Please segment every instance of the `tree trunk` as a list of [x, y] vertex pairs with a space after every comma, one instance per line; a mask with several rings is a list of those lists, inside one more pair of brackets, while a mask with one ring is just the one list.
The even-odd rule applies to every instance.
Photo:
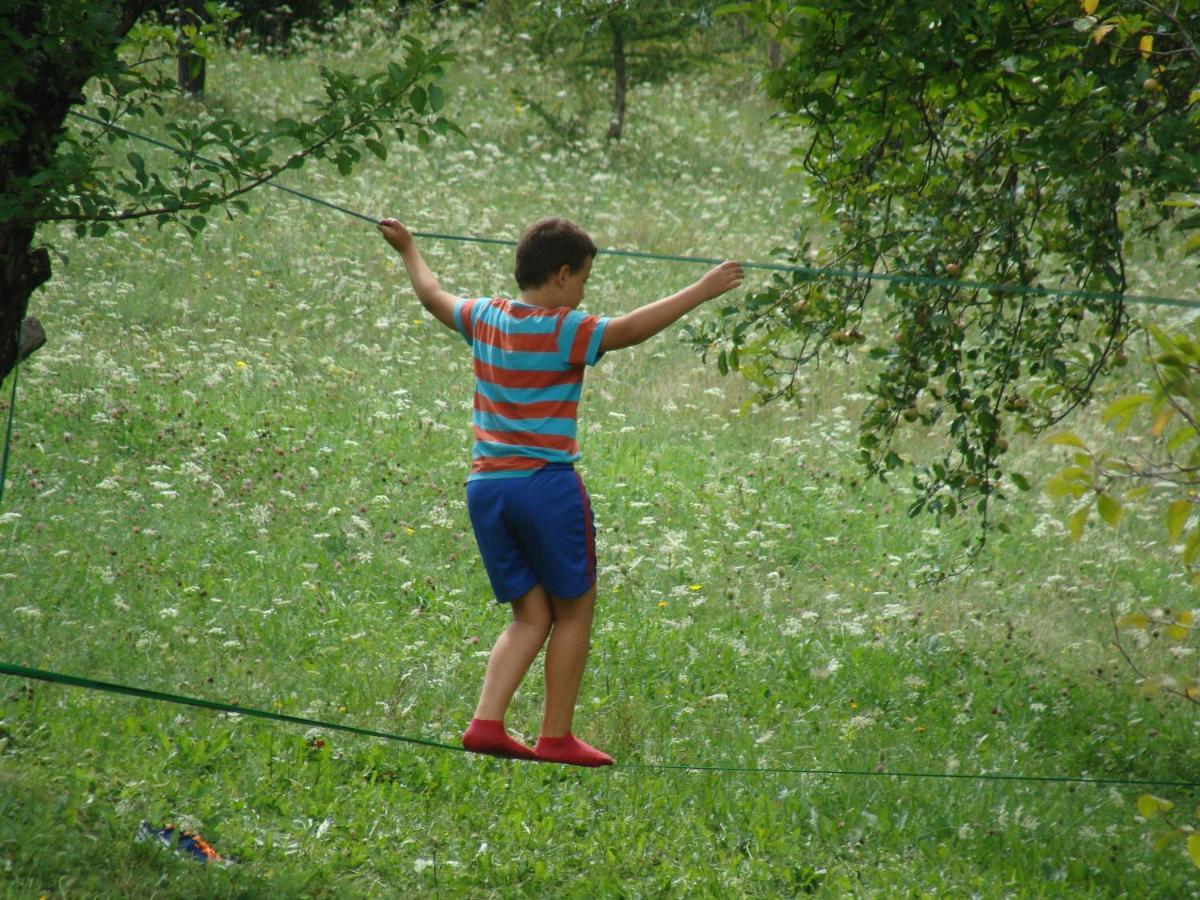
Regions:
[[4, 378], [20, 360], [34, 351], [46, 340], [42, 331], [40, 343], [29, 341], [42, 327], [33, 320], [28, 328], [21, 328], [31, 293], [50, 277], [49, 253], [45, 248], [32, 248], [34, 227], [30, 225], [6, 224], [0, 226], [0, 262], [3, 266], [0, 276], [0, 378]]
[[623, 132], [626, 104], [627, 79], [623, 21], [620, 15], [609, 15], [608, 22], [612, 36], [612, 45], [614, 76], [614, 91], [612, 116], [607, 134], [609, 140], [620, 140]]
[[[7, 122], [18, 137], [0, 145], [0, 195], [6, 199], [21, 196], [24, 206], [36, 211], [40, 197], [28, 197], [28, 179], [51, 168], [70, 106], [83, 100], [82, 89], [106, 58], [111, 59], [121, 40], [149, 5], [149, 0], [107, 4], [112, 11], [111, 30], [98, 34], [64, 36], [48, 15], [45, 2], [11, 3], [0, 15], [0, 27], [32, 48], [59, 42], [55, 52], [27, 53], [20, 58], [10, 88], [13, 112]], [[36, 320], [25, 320], [31, 294], [51, 276], [49, 253], [44, 247], [34, 247], [36, 222], [14, 216], [13, 220], [0, 222], [0, 379], [4, 378], [19, 360], [45, 342], [44, 334]], [[22, 321], [28, 321], [27, 330], [20, 338]], [[63, 59], [73, 60], [75, 65], [62, 66]]]
[[[178, 58], [177, 80], [181, 90], [195, 98], [204, 92], [206, 72], [206, 60], [198, 54], [191, 52], [189, 44], [181, 38], [180, 50]], [[181, 34], [184, 25], [192, 25], [198, 27], [204, 23], [204, 0], [179, 0], [178, 11], [178, 24]]]

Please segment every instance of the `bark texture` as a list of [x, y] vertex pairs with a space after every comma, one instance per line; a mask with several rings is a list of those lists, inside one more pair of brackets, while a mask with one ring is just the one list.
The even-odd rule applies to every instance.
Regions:
[[609, 16], [609, 24], [612, 37], [612, 46], [614, 77], [614, 88], [613, 109], [607, 136], [611, 140], [618, 140], [622, 137], [626, 108], [627, 79], [624, 23], [619, 15]]
[[[194, 97], [200, 96], [204, 91], [206, 75], [206, 60], [202, 56], [190, 51], [187, 44], [183, 42], [178, 59], [177, 78], [180, 90]], [[184, 26], [189, 25], [198, 27], [203, 24], [205, 15], [203, 0], [179, 0], [178, 15], [178, 22], [181, 32]]]
[[[150, 4], [148, 0], [90, 4], [103, 10], [70, 23], [43, 1], [10, 3], [0, 15], [0, 25], [31, 49], [20, 55], [21, 71], [12, 86], [7, 124], [18, 136], [0, 145], [0, 194], [7, 199], [16, 196], [28, 179], [51, 168], [70, 106], [83, 101], [82, 87], [111, 61], [123, 37]], [[32, 219], [24, 215], [0, 222], [0, 379], [7, 375], [25, 351], [25, 356], [41, 343], [18, 338], [33, 292], [50, 278], [51, 272], [48, 250], [35, 246], [36, 211], [43, 206], [36, 195], [22, 197], [22, 206], [35, 211]], [[33, 323], [30, 333], [45, 340], [40, 324]]]

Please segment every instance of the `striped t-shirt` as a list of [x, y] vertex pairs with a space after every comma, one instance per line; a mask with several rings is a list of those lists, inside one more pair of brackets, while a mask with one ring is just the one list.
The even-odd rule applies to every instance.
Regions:
[[454, 325], [473, 349], [475, 379], [472, 466], [468, 480], [529, 475], [547, 463], [572, 463], [581, 456], [576, 437], [577, 407], [581, 395], [584, 365], [594, 365], [601, 356], [600, 345], [603, 331], [609, 320], [563, 307], [550, 309], [501, 298], [459, 299], [454, 308]]

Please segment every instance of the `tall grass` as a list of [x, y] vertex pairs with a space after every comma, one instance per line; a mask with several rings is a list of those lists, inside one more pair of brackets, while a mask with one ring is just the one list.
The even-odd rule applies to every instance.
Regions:
[[[420, 313], [395, 258], [370, 227], [273, 192], [259, 192], [251, 215], [216, 223], [196, 240], [143, 227], [80, 243], [51, 228], [42, 236], [65, 253], [36, 306], [52, 337], [23, 373], [12, 479], [0, 517], [0, 641], [8, 661], [453, 742], [471, 714], [489, 645], [506, 618], [490, 601], [462, 500], [469, 442], [470, 359], [460, 339]], [[737, 379], [721, 378], [672, 335], [606, 358], [589, 376], [581, 422], [582, 472], [592, 492], [600, 531], [600, 607], [576, 730], [623, 762], [1188, 779], [1197, 721], [1185, 711], [1137, 696], [1108, 639], [1110, 609], [1187, 599], [1151, 522], [1128, 516], [1117, 533], [1095, 530], [1069, 546], [1056, 508], [1029, 494], [1010, 504], [1011, 535], [998, 537], [965, 576], [936, 581], [973, 527], [967, 521], [938, 532], [905, 516], [906, 488], [864, 484], [853, 458], [863, 362], [806, 372], [803, 405], [757, 408]], [[1134, 789], [1043, 783], [638, 770], [589, 771], [488, 760], [12, 680], [5, 687], [0, 725], [0, 856], [6, 896], [222, 896], [295, 895], [604, 896], [790, 895], [1181, 896], [1197, 885], [1176, 849], [1155, 849], [1134, 816]], [[422, 153], [402, 145], [347, 180], [314, 168], [289, 183], [372, 214], [396, 216], [415, 229], [509, 237], [540, 214], [565, 213], [590, 228], [600, 245], [763, 259], [790, 237], [806, 188], [752, 83], [709, 71], [633, 92], [627, 140], [563, 148], [545, 136], [509, 88], [553, 81], [501, 36], [469, 21], [449, 25], [458, 48], [451, 114], [467, 133]], [[248, 121], [297, 109], [314, 87], [317, 63], [369, 67], [387, 51], [350, 37], [283, 60], [227, 52], [210, 67], [210, 108]], [[700, 274], [687, 266], [601, 257], [584, 307], [608, 315], [673, 291]], [[510, 253], [487, 246], [428, 242], [422, 249], [447, 288], [476, 295], [510, 291]], [[133, 839], [140, 820], [196, 827], [237, 865], [206, 868]], [[540, 714], [540, 674], [535, 671], [516, 699], [508, 724], [532, 737]], [[1013, 448], [1034, 475], [1053, 464], [1046, 450]], [[181, 100], [173, 115], [201, 114]]]

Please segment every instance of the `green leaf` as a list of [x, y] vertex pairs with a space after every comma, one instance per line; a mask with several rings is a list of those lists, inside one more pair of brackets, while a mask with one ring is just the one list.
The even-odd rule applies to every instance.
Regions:
[[1178, 542], [1188, 519], [1191, 513], [1192, 503], [1186, 500], [1176, 500], [1169, 505], [1166, 516], [1166, 521], [1169, 538], [1172, 543]]
[[1159, 413], [1151, 427], [1151, 436], [1155, 438], [1160, 438], [1164, 432], [1170, 420], [1175, 414], [1177, 409], [1172, 405], [1166, 405]]
[[1162, 330], [1159, 326], [1153, 323], [1147, 323], [1147, 329], [1158, 344], [1168, 353], [1174, 353], [1177, 348], [1167, 333]]
[[1198, 552], [1200, 552], [1200, 529], [1191, 532], [1188, 536], [1182, 554], [1182, 560], [1185, 566], [1190, 566], [1194, 561]]
[[1175, 841], [1184, 837], [1184, 833], [1171, 828], [1169, 828], [1162, 833], [1153, 844], [1155, 851], [1159, 852], [1171, 845]]
[[423, 113], [427, 103], [427, 94], [424, 88], [417, 86], [411, 91], [410, 98], [411, 107], [418, 113]]
[[1100, 494], [1097, 500], [1097, 509], [1102, 519], [1111, 527], [1116, 527], [1119, 523], [1123, 513], [1123, 509], [1120, 503], [1108, 494]]
[[1118, 420], [1115, 426], [1118, 430], [1123, 430], [1128, 427], [1137, 408], [1149, 402], [1153, 399], [1152, 395], [1147, 393], [1122, 396], [1111, 402], [1104, 410], [1102, 414], [1102, 419], [1107, 422], [1114, 419]]
[[1067, 431], [1055, 434], [1045, 439], [1044, 443], [1048, 445], [1062, 445], [1075, 447], [1087, 451], [1087, 446], [1075, 433]]
[[[1185, 610], [1167, 627], [1166, 632], [1168, 638], [1177, 641], [1184, 641], [1189, 638], [1193, 630], [1194, 614], [1189, 610]], [[1195, 686], [1184, 687], [1184, 691], [1190, 696]]]
[[719, 354], [717, 361], [717, 367], [720, 374], [724, 376], [728, 374], [729, 368], [726, 351], [722, 350]]
[[1077, 542], [1082, 538], [1083, 532], [1089, 517], [1091, 508], [1090, 504], [1082, 507], [1075, 512], [1068, 520], [1068, 530], [1073, 540]]
[[1189, 857], [1193, 864], [1200, 869], [1200, 834], [1192, 834], [1188, 837], [1186, 845]]
[[1019, 473], [1015, 472], [1008, 472], [1009, 476], [1018, 489], [1024, 492], [1030, 491], [1031, 487], [1027, 479]]
[[435, 113], [439, 112], [444, 106], [444, 91], [438, 84], [430, 84], [428, 88], [428, 100], [431, 111]]
[[1068, 495], [1080, 498], [1092, 484], [1092, 480], [1084, 468], [1077, 466], [1067, 466], [1048, 480], [1044, 489], [1045, 493], [1053, 499], [1059, 499]]
[[1143, 612], [1131, 612], [1118, 619], [1116, 624], [1119, 629], [1125, 629], [1144, 630], [1150, 625], [1151, 620], [1147, 614]]
[[1197, 432], [1195, 428], [1190, 425], [1187, 425], [1177, 430], [1168, 440], [1165, 445], [1165, 449], [1169, 454], [1173, 454], [1177, 452], [1186, 444], [1197, 437]]
[[367, 137], [364, 141], [365, 146], [381, 160], [387, 160], [387, 151], [385, 147], [379, 140]]
[[1174, 803], [1168, 800], [1149, 794], [1141, 794], [1137, 800], [1137, 806], [1139, 814], [1144, 818], [1149, 819], [1155, 818], [1161, 813], [1168, 812], [1174, 807]]

